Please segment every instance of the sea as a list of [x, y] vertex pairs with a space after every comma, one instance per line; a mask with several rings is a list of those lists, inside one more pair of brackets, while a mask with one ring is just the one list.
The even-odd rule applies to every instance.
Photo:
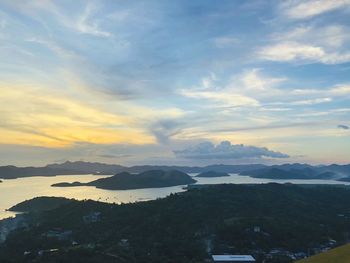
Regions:
[[[72, 198], [79, 200], [90, 199], [103, 202], [114, 203], [128, 203], [152, 200], [159, 198], [163, 198], [173, 193], [185, 191], [185, 185], [171, 187], [139, 189], [131, 190], [109, 190], [99, 189], [92, 186], [64, 187], [51, 187], [52, 184], [62, 182], [87, 182], [101, 178], [107, 177], [112, 175], [90, 175], [71, 175], [49, 176], [37, 176], [24, 178], [10, 179], [9, 180], [3, 179], [0, 185], [0, 219], [2, 219], [15, 216], [16, 213], [7, 211], [12, 206], [23, 201], [42, 196], [50, 196]], [[260, 184], [273, 182], [278, 183], [307, 184], [338, 184], [349, 185], [349, 182], [341, 182], [333, 180], [284, 180], [262, 179], [253, 178], [248, 176], [243, 176], [231, 173], [229, 177], [202, 178], [196, 177], [197, 184], [222, 184], [226, 183], [241, 184]], [[197, 174], [189, 174], [194, 177]]]

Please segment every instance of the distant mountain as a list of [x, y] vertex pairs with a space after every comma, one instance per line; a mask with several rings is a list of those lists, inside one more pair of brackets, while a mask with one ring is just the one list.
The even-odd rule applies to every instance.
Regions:
[[50, 164], [44, 167], [27, 167], [5, 166], [0, 167], [0, 178], [6, 179], [10, 179], [33, 176], [48, 176], [65, 175], [88, 174], [93, 174], [110, 175], [122, 172], [136, 173], [140, 173], [151, 170], [177, 170], [186, 173], [200, 173], [210, 171], [214, 171], [228, 173], [239, 173], [243, 171], [256, 169], [266, 167], [260, 164], [240, 165], [210, 165], [205, 167], [173, 166], [168, 166], [164, 165], [160, 166], [156, 165], [147, 165], [127, 167], [119, 165], [78, 161], [74, 162], [68, 161], [60, 164]]
[[[240, 173], [242, 175], [247, 175], [254, 178], [279, 179], [325, 179], [323, 180], [332, 179], [338, 179], [347, 174], [343, 172], [347, 170], [342, 166], [336, 167], [336, 169], [332, 166], [326, 166], [318, 167], [312, 166], [305, 164], [285, 164], [281, 165], [266, 167], [261, 169], [251, 170]], [[341, 173], [338, 171], [342, 171]]]
[[223, 177], [230, 176], [229, 174], [222, 172], [210, 171], [206, 171], [208, 172], [204, 172], [197, 175], [196, 177]]
[[338, 181], [346, 182], [350, 182], [350, 177], [345, 177], [338, 179]]
[[61, 164], [50, 164], [46, 166], [42, 167], [27, 167], [5, 166], [0, 166], [0, 178], [7, 179], [13, 179], [22, 177], [41, 176], [46, 176], [69, 175], [90, 174], [94, 174], [111, 175], [125, 170], [129, 168], [119, 165], [115, 165], [99, 163], [84, 162], [82, 161], [72, 162], [68, 161]]
[[25, 167], [7, 166], [4, 166], [0, 167], [0, 178], [5, 179], [13, 179], [22, 177], [41, 176], [50, 176], [63, 175], [78, 174], [82, 174], [82, 172], [74, 170], [61, 169], [57, 169], [46, 167]]
[[51, 185], [57, 187], [80, 186], [94, 186], [98, 188], [104, 189], [115, 190], [138, 189], [143, 188], [154, 188], [174, 186], [181, 185], [192, 184], [196, 182], [192, 177], [185, 173], [179, 171], [173, 170], [169, 171], [159, 170], [151, 170], [138, 174], [131, 174], [127, 172], [123, 172], [110, 177], [98, 179], [87, 183], [83, 183], [75, 182], [71, 184], [67, 183], [59, 183]]
[[126, 167], [120, 165], [108, 164], [93, 162], [85, 162], [81, 161], [73, 162], [67, 161], [61, 164], [50, 164], [45, 167], [45, 168], [49, 168], [57, 170], [65, 170], [74, 171], [85, 174], [114, 174], [119, 171], [122, 171], [126, 169]]
[[306, 164], [287, 164], [268, 166], [260, 164], [234, 165], [227, 165], [219, 164], [202, 167], [194, 166], [169, 166], [147, 165], [126, 167], [121, 165], [86, 162], [81, 161], [73, 162], [68, 161], [61, 164], [50, 164], [44, 167], [27, 167], [5, 166], [0, 167], [0, 178], [5, 179], [10, 179], [22, 177], [37, 176], [75, 175], [82, 174], [110, 175], [123, 172], [134, 173], [142, 173], [151, 170], [159, 170], [170, 171], [175, 170], [187, 173], [200, 173], [213, 171], [223, 173], [237, 173], [241, 175], [245, 175], [260, 178], [283, 179], [338, 179], [346, 177], [350, 177], [350, 165], [339, 165], [335, 164], [324, 166], [313, 166]]

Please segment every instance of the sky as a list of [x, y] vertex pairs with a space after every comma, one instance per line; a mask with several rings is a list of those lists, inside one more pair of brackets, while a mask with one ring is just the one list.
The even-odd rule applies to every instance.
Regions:
[[222, 1], [191, 0], [97, 1], [0, 0], [0, 165], [36, 166], [56, 162], [84, 160], [128, 165], [149, 164], [205, 165], [215, 163], [235, 164], [248, 163], [285, 163], [298, 162], [314, 164], [350, 163], [350, 0]]

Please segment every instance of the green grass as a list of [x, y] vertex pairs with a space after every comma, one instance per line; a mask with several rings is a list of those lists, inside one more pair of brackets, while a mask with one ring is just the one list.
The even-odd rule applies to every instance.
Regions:
[[345, 263], [350, 262], [350, 243], [346, 245], [342, 246], [328, 251], [311, 257], [297, 262], [298, 263]]

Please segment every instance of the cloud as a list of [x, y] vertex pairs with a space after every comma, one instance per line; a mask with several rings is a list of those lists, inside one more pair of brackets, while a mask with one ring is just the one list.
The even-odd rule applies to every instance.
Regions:
[[118, 154], [120, 155], [114, 154], [101, 154], [96, 156], [98, 157], [110, 159], [123, 158], [131, 157], [133, 155], [127, 154]]
[[313, 62], [317, 62], [327, 64], [338, 64], [350, 61], [350, 53], [347, 45], [350, 39], [350, 30], [347, 26], [336, 24], [325, 25], [321, 27], [306, 25], [298, 26], [290, 30], [285, 30], [282, 32], [273, 33], [269, 38], [270, 43], [257, 49], [256, 53], [258, 57], [263, 60], [286, 62], [291, 62], [295, 61], [312, 63]]
[[197, 87], [182, 89], [177, 92], [183, 96], [199, 100], [202, 99], [214, 102], [214, 103], [224, 107], [232, 107], [251, 106], [255, 107], [261, 105], [257, 97], [264, 94], [269, 94], [268, 91], [272, 91], [272, 88], [284, 81], [286, 81], [286, 78], [277, 78], [266, 76], [264, 76], [259, 68], [255, 68], [243, 71], [242, 73], [234, 76], [222, 86], [218, 84], [219, 78], [212, 72], [208, 77], [202, 78], [201, 85]]
[[321, 46], [334, 49], [343, 46], [350, 38], [349, 33], [349, 29], [347, 26], [336, 24], [332, 24], [320, 27], [306, 25], [299, 26], [289, 31], [275, 34], [272, 35], [272, 39], [275, 41], [280, 42], [295, 41], [305, 43], [312, 43], [317, 46]]
[[210, 142], [204, 142], [194, 146], [191, 146], [183, 150], [174, 151], [175, 155], [178, 157], [189, 159], [230, 159], [253, 158], [261, 158], [265, 157], [272, 158], [288, 158], [289, 155], [280, 152], [272, 151], [264, 147], [248, 146], [241, 144], [232, 144], [228, 141], [222, 141], [220, 144], [216, 145]]
[[86, 6], [86, 7], [82, 15], [80, 15], [77, 22], [76, 27], [79, 31], [86, 34], [90, 34], [95, 36], [106, 37], [111, 37], [112, 35], [110, 32], [104, 31], [99, 28], [99, 25], [97, 21], [91, 19], [93, 12], [93, 11], [97, 8], [90, 3]]
[[0, 113], [0, 132], [2, 135], [0, 143], [4, 143], [28, 145], [41, 146], [56, 148], [63, 147], [69, 147], [77, 143], [86, 142], [100, 144], [104, 144], [126, 142], [138, 144], [152, 143], [155, 139], [144, 129], [139, 127], [136, 123], [135, 117], [105, 110], [92, 104], [85, 103], [64, 94], [46, 90], [38, 87], [34, 88], [30, 87], [4, 86], [0, 85], [2, 91], [0, 95], [0, 103], [5, 105]]
[[240, 76], [239, 80], [244, 88], [251, 91], [262, 91], [270, 89], [283, 82], [287, 80], [286, 78], [281, 78], [267, 77], [261, 74], [261, 70], [257, 68], [256, 68], [246, 71]]
[[340, 52], [328, 52], [322, 47], [309, 44], [304, 44], [296, 42], [284, 42], [280, 43], [274, 44], [260, 48], [257, 52], [258, 58], [265, 60], [282, 62], [297, 61], [316, 62], [320, 62], [326, 64], [335, 64], [344, 63], [350, 61], [350, 52], [338, 53]]
[[211, 100], [215, 102], [222, 102], [226, 104], [224, 105], [231, 106], [241, 106], [248, 105], [255, 106], [260, 105], [258, 101], [250, 97], [235, 93], [231, 91], [232, 92], [226, 91], [215, 91], [193, 90], [188, 90], [182, 89], [184, 90], [180, 90], [180, 94], [187, 97], [195, 99], [202, 99]]
[[332, 1], [326, 0], [292, 0], [294, 1], [289, 0], [284, 2], [281, 6], [282, 11], [288, 18], [293, 19], [306, 19], [311, 18], [318, 15], [345, 7], [350, 5], [350, 0], [330, 0]]
[[315, 99], [310, 99], [306, 100], [294, 101], [287, 104], [294, 105], [311, 105], [330, 102], [332, 101], [332, 98], [317, 98]]
[[158, 143], [162, 144], [166, 144], [169, 142], [170, 138], [174, 136], [180, 132], [181, 130], [181, 126], [180, 128], [181, 123], [176, 119], [162, 119], [152, 124], [150, 128], [151, 133], [154, 135], [157, 140]]
[[350, 129], [349, 126], [343, 125], [339, 125], [337, 126], [339, 129], [343, 129], [346, 130]]

